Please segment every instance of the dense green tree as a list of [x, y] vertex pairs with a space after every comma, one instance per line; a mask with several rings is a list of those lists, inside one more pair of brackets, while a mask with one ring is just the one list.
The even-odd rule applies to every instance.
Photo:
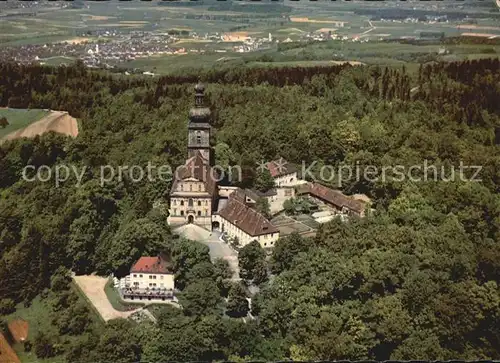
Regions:
[[226, 314], [232, 317], [243, 317], [247, 316], [249, 310], [249, 306], [246, 295], [245, 287], [240, 283], [233, 283], [230, 289], [229, 288], [227, 307]]
[[274, 187], [274, 180], [271, 175], [269, 171], [270, 170], [265, 169], [263, 170], [258, 170], [257, 173], [256, 178], [254, 182], [254, 188], [259, 191], [264, 192], [266, 192]]
[[210, 313], [217, 313], [220, 309], [221, 298], [215, 282], [208, 280], [202, 280], [202, 281], [190, 283], [178, 297], [180, 305], [181, 304], [186, 315], [195, 316], [206, 315]]
[[9, 123], [6, 117], [4, 116], [0, 118], [0, 127], [3, 128], [7, 127], [9, 124]]
[[239, 252], [238, 257], [238, 261], [240, 269], [240, 275], [242, 279], [248, 280], [252, 280], [259, 276], [259, 279], [262, 279], [262, 269], [265, 268], [265, 252], [260, 245], [256, 240], [254, 240], [248, 244], [243, 247]]

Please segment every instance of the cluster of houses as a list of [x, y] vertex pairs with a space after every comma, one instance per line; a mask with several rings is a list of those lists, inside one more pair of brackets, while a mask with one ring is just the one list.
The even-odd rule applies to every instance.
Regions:
[[[167, 221], [172, 227], [187, 224], [194, 224], [211, 231], [218, 231], [232, 240], [236, 240], [240, 247], [257, 240], [263, 248], [272, 248], [280, 237], [280, 230], [256, 207], [260, 198], [266, 198], [272, 214], [282, 211], [284, 201], [298, 196], [309, 199], [323, 206], [330, 215], [321, 217], [325, 221], [330, 220], [335, 215], [364, 217], [369, 207], [369, 201], [365, 195], [347, 196], [342, 193], [315, 182], [307, 182], [299, 178], [297, 169], [282, 158], [265, 164], [276, 186], [265, 193], [254, 190], [218, 185], [215, 172], [212, 166], [213, 155], [211, 151], [210, 140], [211, 127], [210, 122], [211, 110], [204, 105], [204, 85], [198, 84], [195, 88], [195, 107], [189, 111], [188, 140], [188, 160], [176, 170], [169, 197], [169, 215]], [[173, 297], [174, 285], [172, 269], [167, 257], [142, 257], [132, 268], [129, 275], [120, 281], [122, 296], [130, 298], [167, 299]]]

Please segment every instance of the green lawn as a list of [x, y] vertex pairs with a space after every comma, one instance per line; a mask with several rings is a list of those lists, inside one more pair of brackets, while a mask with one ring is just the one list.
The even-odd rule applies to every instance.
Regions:
[[44, 110], [36, 109], [22, 109], [0, 108], [0, 118], [6, 117], [9, 125], [4, 128], [0, 128], [0, 139], [10, 133], [23, 128], [47, 115], [49, 112]]
[[135, 309], [144, 305], [145, 304], [139, 303], [131, 303], [123, 301], [116, 290], [113, 285], [113, 281], [110, 277], [104, 289], [107, 297], [111, 304], [116, 310], [121, 311], [129, 311]]
[[[51, 337], [56, 337], [60, 336], [57, 327], [52, 324], [51, 320], [52, 310], [50, 298], [44, 298], [40, 295], [34, 298], [29, 306], [24, 306], [23, 302], [16, 306], [16, 311], [13, 313], [4, 317], [8, 322], [13, 320], [20, 319], [27, 321], [29, 325], [28, 332], [28, 340], [32, 342], [39, 331]], [[22, 363], [54, 363], [63, 361], [63, 356], [58, 356], [46, 359], [38, 359], [33, 352], [25, 352], [23, 344], [17, 343], [12, 345]], [[102, 321], [91, 305], [87, 302], [90, 312], [90, 316], [94, 324], [102, 324]], [[64, 339], [70, 340], [74, 339], [74, 337], [64, 336]], [[72, 288], [78, 292], [78, 289], [72, 284]]]

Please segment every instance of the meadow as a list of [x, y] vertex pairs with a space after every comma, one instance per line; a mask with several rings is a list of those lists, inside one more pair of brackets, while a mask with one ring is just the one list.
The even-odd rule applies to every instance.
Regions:
[[9, 125], [4, 128], [0, 128], [0, 138], [1, 138], [15, 131], [23, 128], [47, 115], [50, 112], [48, 111], [37, 109], [22, 109], [0, 108], [0, 118], [4, 117], [8, 120]]

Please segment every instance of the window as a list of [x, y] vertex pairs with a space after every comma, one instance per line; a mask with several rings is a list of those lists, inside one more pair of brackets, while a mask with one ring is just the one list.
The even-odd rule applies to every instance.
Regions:
[[180, 190], [183, 191], [183, 185], [181, 182], [180, 186]]
[[163, 279], [165, 277], [162, 275], [161, 274], [160, 279]]
[[196, 144], [200, 145], [201, 143], [201, 133], [200, 131], [196, 131]]
[[152, 277], [153, 276], [149, 275], [149, 279], [152, 279]]
[[192, 191], [192, 184], [190, 184], [189, 187], [190, 187], [190, 191]]
[[200, 183], [198, 186], [198, 190], [201, 191], [202, 191], [202, 186]]
[[174, 209], [173, 211], [173, 215], [177, 215], [177, 209]]
[[198, 201], [197, 204], [199, 206], [201, 206], [202, 202], [201, 204], [201, 201]]
[[201, 211], [198, 211], [197, 214], [199, 216], [201, 216]]
[[180, 214], [182, 216], [184, 216], [184, 211], [181, 211]]
[[208, 200], [205, 200], [205, 206], [209, 205], [208, 204]]
[[138, 276], [135, 274], [132, 276], [135, 278]]
[[191, 207], [193, 207], [193, 199], [191, 198], [189, 198], [188, 202], [188, 206]]
[[138, 276], [141, 278], [144, 276], [141, 274]]
[[156, 275], [155, 276], [154, 274], [153, 279], [156, 279]]
[[182, 199], [180, 202], [181, 207], [182, 206], [184, 206], [184, 202]]

